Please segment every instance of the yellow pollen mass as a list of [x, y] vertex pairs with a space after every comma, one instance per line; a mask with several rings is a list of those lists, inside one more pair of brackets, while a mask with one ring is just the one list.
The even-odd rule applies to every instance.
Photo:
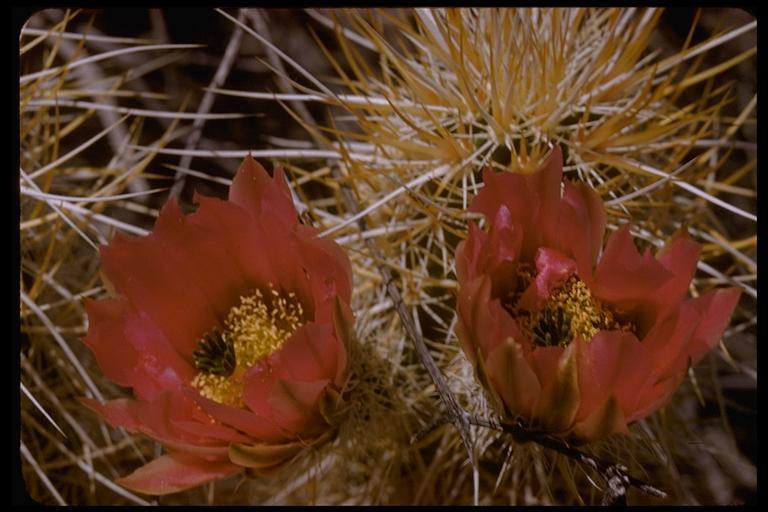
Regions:
[[570, 329], [571, 337], [581, 337], [588, 341], [601, 329], [608, 329], [614, 323], [612, 313], [602, 308], [590, 292], [583, 281], [575, 277], [571, 277], [565, 284], [553, 292], [546, 306], [555, 309], [561, 309], [567, 318], [570, 318]]
[[614, 330], [633, 331], [634, 325], [618, 321], [610, 310], [592, 295], [585, 283], [576, 276], [571, 276], [564, 284], [553, 290], [543, 307], [535, 313], [519, 312], [518, 323], [535, 344], [547, 346], [566, 346], [574, 339], [578, 337], [589, 342], [595, 334], [602, 330]]
[[224, 323], [224, 331], [233, 345], [236, 358], [236, 366], [231, 375], [217, 375], [201, 370], [190, 383], [205, 397], [220, 403], [242, 408], [243, 378], [245, 371], [257, 362], [280, 349], [288, 338], [303, 322], [303, 308], [292, 292], [284, 296], [270, 285], [266, 295], [258, 289], [240, 298], [239, 304], [230, 310]]
[[199, 372], [192, 381], [191, 385], [200, 392], [201, 395], [216, 402], [236, 407], [242, 407], [243, 382], [241, 378], [232, 376], [226, 377], [203, 372]]

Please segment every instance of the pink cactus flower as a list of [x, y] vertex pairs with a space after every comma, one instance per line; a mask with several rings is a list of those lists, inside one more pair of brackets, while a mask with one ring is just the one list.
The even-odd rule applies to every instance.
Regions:
[[122, 486], [148, 494], [165, 494], [179, 491], [245, 470], [262, 474], [281, 466], [308, 446], [332, 436], [334, 416], [342, 404], [342, 392], [346, 378], [352, 318], [349, 306], [352, 280], [348, 256], [334, 242], [319, 238], [316, 229], [298, 223], [290, 192], [281, 168], [276, 169], [272, 178], [250, 155], [243, 161], [230, 188], [228, 201], [196, 195], [197, 211], [185, 216], [174, 197], [162, 208], [153, 233], [144, 237], [118, 236], [101, 250], [102, 268], [115, 297], [85, 302], [90, 325], [85, 341], [106, 376], [119, 385], [132, 388], [134, 398], [113, 400], [103, 404], [86, 398], [82, 401], [113, 425], [146, 435], [163, 444], [166, 453], [118, 481]]
[[459, 286], [457, 336], [479, 379], [500, 412], [507, 417], [520, 418], [533, 428], [584, 441], [600, 438], [615, 432], [627, 432], [627, 424], [650, 415], [665, 403], [683, 379], [690, 364], [695, 364], [718, 343], [740, 298], [739, 288], [717, 289], [691, 300], [687, 294], [702, 249], [681, 230], [654, 256], [648, 249], [641, 255], [633, 243], [627, 224], [611, 234], [601, 254], [606, 221], [603, 204], [596, 192], [583, 183], [562, 182], [562, 153], [557, 147], [539, 169], [531, 174], [483, 172], [484, 187], [472, 202], [470, 210], [484, 214], [490, 223], [487, 233], [470, 223], [468, 238], [457, 249], [456, 264]]

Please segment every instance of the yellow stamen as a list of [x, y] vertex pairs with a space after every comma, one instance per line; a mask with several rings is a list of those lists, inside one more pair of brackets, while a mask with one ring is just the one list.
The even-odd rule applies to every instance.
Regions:
[[617, 320], [610, 309], [593, 296], [584, 282], [575, 275], [569, 278], [564, 284], [553, 290], [543, 307], [534, 314], [517, 310], [518, 323], [531, 340], [540, 345], [555, 345], [566, 346], [577, 337], [589, 342], [595, 334], [602, 330], [613, 330], [632, 331], [635, 327], [630, 323]]
[[237, 407], [242, 407], [242, 399], [243, 383], [241, 378], [235, 378], [234, 374], [228, 377], [203, 372], [199, 372], [192, 381], [192, 386], [198, 390], [202, 396], [219, 403], [225, 404]]
[[191, 383], [198, 390], [201, 395], [217, 402], [238, 407], [242, 407], [243, 379], [244, 372], [257, 362], [280, 349], [289, 336], [303, 323], [303, 308], [292, 291], [286, 298], [271, 286], [266, 298], [260, 289], [241, 297], [239, 304], [230, 310], [224, 323], [224, 330], [233, 342], [236, 359], [235, 371], [229, 376], [217, 375], [202, 371], [197, 374]]

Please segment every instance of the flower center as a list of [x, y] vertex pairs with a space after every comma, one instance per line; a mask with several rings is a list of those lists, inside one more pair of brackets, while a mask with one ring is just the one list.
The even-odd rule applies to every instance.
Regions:
[[230, 310], [224, 323], [224, 329], [214, 328], [197, 341], [200, 349], [193, 352], [195, 364], [199, 371], [190, 384], [199, 391], [201, 395], [217, 402], [241, 408], [244, 382], [244, 374], [252, 365], [280, 349], [289, 336], [303, 323], [303, 309], [293, 293], [283, 296], [270, 285], [266, 298], [259, 289], [241, 297], [239, 304]]
[[[634, 327], [631, 323], [618, 321], [610, 309], [593, 296], [584, 282], [574, 274], [565, 283], [553, 290], [543, 307], [537, 313], [513, 309], [513, 313], [523, 331], [534, 344], [541, 346], [566, 346], [574, 339], [579, 337], [588, 342], [601, 330], [611, 330], [634, 331]], [[519, 273], [522, 283], [525, 287], [532, 279], [531, 273], [525, 269]]]

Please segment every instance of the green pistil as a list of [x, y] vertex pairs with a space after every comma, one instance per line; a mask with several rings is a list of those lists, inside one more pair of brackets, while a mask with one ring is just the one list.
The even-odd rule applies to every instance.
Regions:
[[541, 346], [567, 346], [572, 337], [571, 328], [571, 316], [559, 307], [553, 307], [546, 306], [536, 317], [535, 322], [531, 329], [534, 343]]
[[237, 361], [233, 342], [227, 333], [222, 333], [219, 329], [215, 328], [212, 332], [207, 333], [197, 342], [200, 349], [193, 352], [195, 365], [198, 369], [207, 373], [226, 377], [231, 375], [235, 369]]

